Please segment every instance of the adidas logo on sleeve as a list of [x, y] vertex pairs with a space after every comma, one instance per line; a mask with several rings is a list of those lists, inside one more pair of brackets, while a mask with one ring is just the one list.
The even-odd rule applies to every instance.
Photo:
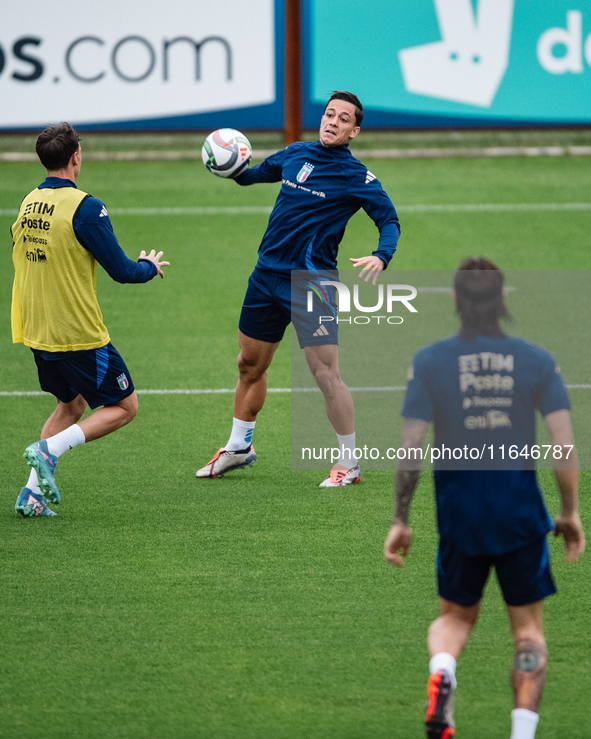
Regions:
[[376, 179], [376, 176], [368, 170], [367, 170], [365, 182], [366, 185]]
[[100, 213], [100, 217], [103, 217], [108, 216], [108, 212], [105, 205], [103, 205]]

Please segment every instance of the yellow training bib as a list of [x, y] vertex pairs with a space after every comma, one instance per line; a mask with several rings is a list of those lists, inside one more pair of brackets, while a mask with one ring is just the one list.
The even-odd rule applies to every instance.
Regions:
[[96, 261], [91, 253], [78, 242], [73, 229], [73, 216], [87, 194], [73, 187], [34, 189], [22, 202], [17, 219], [11, 229], [13, 240], [13, 262], [15, 270], [11, 311], [13, 343], [22, 343], [35, 349], [50, 351], [77, 351], [102, 347], [109, 342], [109, 335], [103, 321], [96, 294]]

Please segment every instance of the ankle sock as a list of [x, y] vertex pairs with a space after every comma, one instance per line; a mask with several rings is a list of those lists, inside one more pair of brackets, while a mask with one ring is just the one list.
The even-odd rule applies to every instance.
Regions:
[[30, 472], [29, 478], [25, 486], [26, 487], [36, 494], [42, 495], [42, 492], [39, 487], [38, 482], [38, 478], [35, 469], [31, 469]]
[[457, 685], [455, 674], [457, 662], [453, 655], [446, 652], [440, 652], [431, 657], [429, 664], [429, 670], [430, 674], [443, 669], [447, 671], [451, 678], [453, 687], [454, 689]]
[[79, 445], [84, 444], [86, 440], [83, 432], [81, 428], [78, 424], [74, 424], [63, 431], [53, 436], [46, 439], [47, 444], [50, 454], [58, 457], [63, 453]]
[[357, 461], [354, 455], [355, 445], [355, 432], [351, 433], [353, 434], [343, 435], [336, 434], [339, 450], [339, 455], [338, 464], [349, 469], [353, 468], [357, 465]]
[[253, 433], [256, 421], [250, 422], [243, 421], [237, 418], [233, 418], [232, 432], [228, 441], [225, 447], [226, 451], [241, 451], [246, 449], [251, 445]]
[[518, 708], [511, 711], [512, 731], [510, 739], [534, 739], [539, 718], [539, 714], [528, 709]]

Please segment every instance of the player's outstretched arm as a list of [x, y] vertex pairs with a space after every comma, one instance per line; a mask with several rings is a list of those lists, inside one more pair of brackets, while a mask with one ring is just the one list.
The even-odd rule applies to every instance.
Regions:
[[585, 549], [585, 538], [578, 511], [578, 462], [570, 418], [569, 410], [559, 410], [546, 415], [544, 419], [551, 435], [553, 452], [559, 447], [563, 450], [558, 460], [553, 453], [553, 461], [554, 473], [560, 492], [562, 503], [561, 511], [555, 520], [555, 536], [563, 536], [565, 542], [566, 558], [567, 563], [576, 562]]
[[[74, 232], [80, 244], [89, 251], [110, 277], [121, 284], [136, 283], [143, 283], [152, 279], [159, 272], [154, 272], [152, 268], [148, 268], [141, 261], [137, 262], [129, 258], [122, 249], [115, 235], [106, 207], [99, 199], [89, 196], [82, 201], [73, 219]], [[153, 260], [144, 257], [145, 261]]]
[[153, 248], [148, 256], [145, 251], [142, 250], [138, 259], [152, 262], [156, 266], [158, 275], [162, 278], [164, 278], [164, 274], [162, 270], [162, 267], [171, 265], [168, 261], [160, 261], [163, 255], [162, 251], [156, 253]]
[[[411, 454], [406, 454], [404, 459], [400, 461], [395, 476], [395, 500], [394, 523], [387, 537], [384, 547], [385, 558], [392, 564], [398, 567], [403, 567], [402, 557], [406, 557], [412, 542], [412, 530], [409, 526], [409, 509], [421, 472], [422, 463], [420, 459], [410, 459]], [[421, 447], [428, 424], [428, 422], [421, 419], [405, 418], [401, 448], [408, 449]]]
[[268, 157], [261, 163], [252, 167], [247, 167], [238, 175], [233, 178], [236, 183], [243, 186], [259, 183], [269, 183], [280, 182], [282, 179], [282, 169], [286, 154], [286, 150], [282, 150]]
[[367, 256], [369, 257], [355, 258], [349, 258], [355, 268], [364, 267], [359, 274], [359, 278], [362, 280], [365, 274], [365, 282], [368, 282], [373, 276], [372, 283], [375, 286], [380, 272], [384, 270], [385, 265], [381, 258], [374, 256]]

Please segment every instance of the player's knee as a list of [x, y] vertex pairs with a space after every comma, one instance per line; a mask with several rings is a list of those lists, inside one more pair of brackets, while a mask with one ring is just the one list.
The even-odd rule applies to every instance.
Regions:
[[246, 356], [242, 352], [238, 355], [237, 364], [241, 380], [246, 381], [255, 382], [261, 378], [266, 372], [266, 366], [262, 364], [255, 358], [253, 359]]
[[531, 619], [527, 619], [520, 623], [512, 623], [512, 632], [514, 644], [516, 648], [519, 643], [523, 641], [530, 641], [546, 645], [541, 621]]
[[137, 414], [138, 410], [138, 405], [137, 401], [136, 401], [134, 406], [126, 410], [126, 423], [129, 423], [134, 420]]
[[312, 369], [312, 373], [315, 381], [322, 392], [325, 396], [329, 396], [333, 395], [337, 387], [341, 381], [339, 375], [328, 366], [323, 364], [319, 364]]
[[476, 624], [479, 616], [480, 606], [480, 602], [470, 606], [463, 606], [447, 601], [439, 618], [432, 623], [429, 629], [429, 633], [435, 633], [441, 628], [451, 628], [460, 631], [470, 633]]
[[122, 425], [125, 425], [129, 423], [136, 417], [138, 410], [138, 401], [137, 394], [134, 392], [132, 395], [128, 397], [119, 405], [123, 412]]
[[87, 401], [79, 394], [73, 401], [66, 403], [58, 402], [58, 412], [62, 417], [67, 426], [77, 423], [79, 421], [87, 407]]

